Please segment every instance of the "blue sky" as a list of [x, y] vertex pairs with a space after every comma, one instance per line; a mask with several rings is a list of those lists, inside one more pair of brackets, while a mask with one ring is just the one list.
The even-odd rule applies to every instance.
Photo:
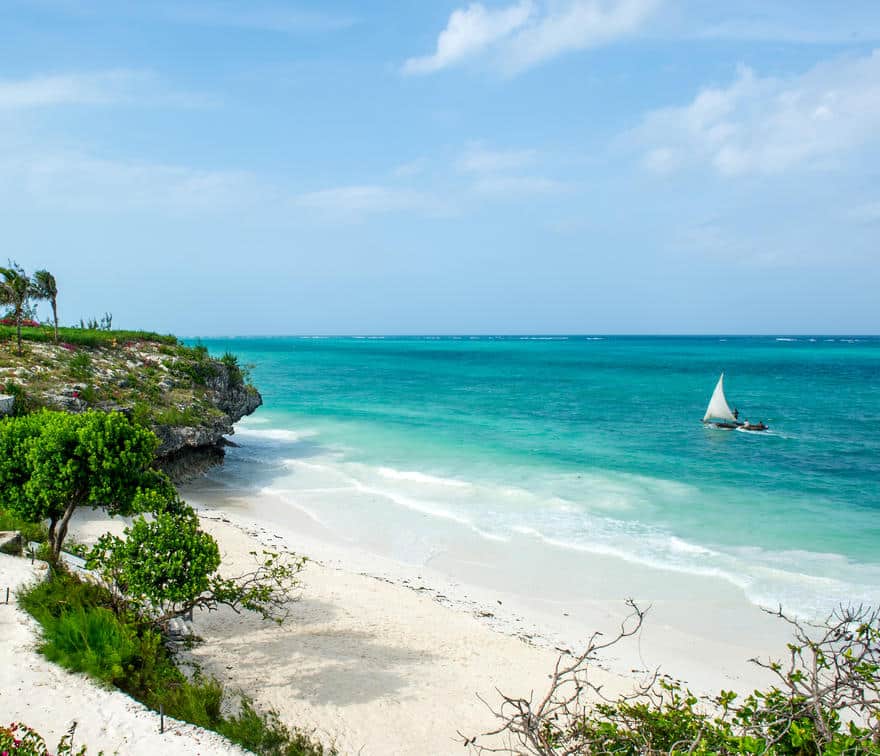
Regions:
[[54, 271], [59, 281], [62, 322], [112, 311], [115, 324], [193, 335], [351, 333], [880, 333], [880, 4], [873, 2], [710, 2], [706, 0], [517, 0], [477, 3], [413, 0], [388, 3], [185, 0], [140, 3], [115, 0], [5, 0], [0, 7], [0, 219], [5, 257]]

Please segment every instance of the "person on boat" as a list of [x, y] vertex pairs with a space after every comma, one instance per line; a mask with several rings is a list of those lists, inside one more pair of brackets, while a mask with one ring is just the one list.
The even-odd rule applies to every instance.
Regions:
[[733, 416], [735, 420], [738, 420], [739, 413], [738, 412], [738, 408], [735, 408], [733, 411]]

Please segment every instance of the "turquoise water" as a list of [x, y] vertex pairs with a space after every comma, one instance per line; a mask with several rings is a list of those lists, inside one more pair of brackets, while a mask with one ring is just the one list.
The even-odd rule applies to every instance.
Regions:
[[[233, 352], [248, 363], [266, 404], [237, 434], [243, 449], [231, 452], [225, 475], [243, 474], [248, 463], [264, 465], [265, 484], [308, 506], [318, 519], [375, 516], [387, 522], [393, 509], [411, 509], [425, 515], [428, 542], [432, 517], [502, 542], [512, 534], [527, 535], [546, 545], [545, 569], [552, 571], [555, 549], [591, 551], [685, 573], [718, 575], [743, 588], [751, 601], [815, 613], [843, 600], [880, 602], [880, 338], [686, 337], [386, 338], [272, 338], [205, 341], [212, 353]], [[705, 429], [699, 422], [722, 369], [728, 401], [746, 418], [768, 422], [770, 434]]]

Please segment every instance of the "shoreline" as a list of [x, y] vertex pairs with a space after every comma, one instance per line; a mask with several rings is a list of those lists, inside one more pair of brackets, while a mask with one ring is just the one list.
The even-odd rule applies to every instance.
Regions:
[[[309, 556], [297, 599], [290, 604], [290, 618], [281, 626], [223, 608], [215, 612], [196, 612], [193, 629], [204, 641], [184, 656], [230, 689], [246, 691], [261, 708], [275, 708], [285, 723], [313, 733], [345, 754], [414, 756], [463, 753], [463, 738], [493, 730], [494, 719], [483, 701], [498, 702], [498, 692], [540, 695], [561, 650], [578, 648], [577, 641], [597, 630], [612, 633], [627, 610], [622, 601], [599, 599], [581, 605], [552, 598], [536, 605], [511, 592], [460, 582], [432, 566], [416, 567], [322, 538], [304, 519], [288, 520], [286, 528], [259, 516], [263, 499], [209, 490], [212, 482], [201, 480], [180, 490], [220, 545], [225, 575], [248, 571], [252, 551], [270, 547]], [[626, 692], [649, 670], [660, 664], [661, 672], [684, 680], [698, 693], [749, 689], [766, 681], [745, 659], [746, 641], [721, 641], [699, 636], [700, 619], [686, 612], [699, 604], [665, 603], [649, 610], [642, 635], [613, 648], [590, 673], [611, 697]], [[83, 721], [83, 740], [95, 751], [118, 733], [132, 731], [129, 708], [139, 706], [120, 691], [102, 691], [115, 718], [111, 723], [81, 710], [69, 716]], [[65, 673], [31, 651], [37, 662], [36, 686], [53, 685], [71, 712], [98, 687], [84, 677]], [[88, 544], [108, 529], [120, 533], [126, 522], [85, 511], [72, 521], [72, 534]], [[193, 728], [202, 753], [233, 753], [229, 746], [216, 745]], [[729, 598], [715, 601], [730, 617], [743, 607]], [[681, 622], [698, 624], [688, 635], [666, 621], [677, 614]], [[67, 725], [33, 719], [50, 734]], [[764, 654], [785, 646], [765, 642], [751, 652]], [[704, 622], [718, 627], [719, 613], [710, 610]], [[761, 614], [768, 627], [782, 631], [781, 624]], [[748, 630], [751, 614], [739, 620]]]
[[[464, 536], [454, 549], [433, 555], [423, 563], [405, 562], [377, 549], [375, 541], [357, 545], [330, 532], [306, 512], [270, 495], [224, 489], [205, 478], [182, 487], [181, 493], [206, 519], [221, 517], [270, 546], [282, 544], [330, 569], [356, 574], [428, 595], [443, 606], [472, 615], [493, 632], [515, 637], [538, 648], [575, 653], [595, 630], [611, 633], [629, 613], [625, 601], [631, 597], [648, 613], [637, 646], [607, 659], [607, 670], [625, 678], [657, 668], [701, 693], [715, 693], [722, 688], [749, 691], [771, 680], [750, 658], [783, 655], [789, 638], [787, 626], [750, 602], [742, 591], [720, 578], [690, 575], [636, 565], [614, 556], [573, 553], [568, 557], [578, 565], [562, 565], [557, 585], [542, 584], [538, 575], [529, 575], [527, 562], [535, 547], [526, 540], [515, 549], [508, 542], [493, 550], [491, 541], [471, 542]], [[587, 584], [579, 582], [586, 562], [594, 573]]]

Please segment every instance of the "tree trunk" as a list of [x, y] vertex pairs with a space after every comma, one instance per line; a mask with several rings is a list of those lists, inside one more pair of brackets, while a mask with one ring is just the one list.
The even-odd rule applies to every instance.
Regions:
[[16, 313], [17, 339], [17, 348], [19, 357], [22, 353], [21, 330], [22, 312], [20, 308]]
[[58, 523], [57, 529], [54, 535], [54, 539], [50, 538], [50, 543], [53, 561], [56, 562], [59, 560], [62, 546], [67, 533], [69, 522], [77, 506], [75, 502], [71, 502], [67, 507], [62, 517]]
[[56, 344], [58, 341], [58, 326], [57, 303], [55, 297], [52, 297], [51, 304], [53, 313], [54, 325], [54, 337]]
[[48, 536], [50, 547], [54, 544], [56, 527], [57, 523], [57, 519], [53, 517], [49, 522]]

